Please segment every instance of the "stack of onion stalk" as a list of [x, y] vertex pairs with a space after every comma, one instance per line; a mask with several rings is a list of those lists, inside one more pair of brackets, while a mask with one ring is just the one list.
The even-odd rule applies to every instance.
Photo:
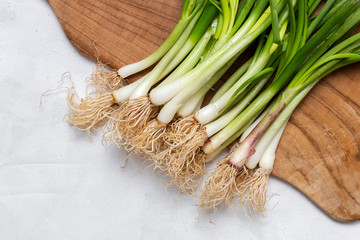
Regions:
[[[166, 41], [150, 56], [136, 63], [111, 71], [99, 65], [91, 80], [96, 92], [76, 102], [74, 90], [69, 93], [68, 102], [71, 110], [68, 116], [68, 122], [89, 133], [104, 125], [103, 141], [122, 147], [149, 162], [169, 179], [169, 184], [177, 186], [180, 191], [199, 196], [201, 210], [216, 210], [219, 205], [241, 208], [250, 213], [262, 213], [266, 210], [267, 196], [267, 183], [275, 158], [275, 152], [287, 122], [296, 107], [316, 83], [336, 69], [349, 64], [360, 61], [360, 34], [352, 34], [360, 20], [360, 0], [329, 0], [320, 8], [320, 0], [184, 0], [180, 19]], [[201, 188], [202, 180], [206, 172], [206, 164], [240, 137], [226, 157], [218, 161], [217, 168], [210, 173]], [[126, 85], [123, 79], [150, 67], [154, 67], [145, 76], [130, 84]], [[233, 64], [240, 60], [244, 63], [225, 80], [225, 74]], [[209, 101], [205, 101], [209, 91], [219, 81], [223, 82]], [[244, 50], [252, 51], [252, 56], [244, 59]]]

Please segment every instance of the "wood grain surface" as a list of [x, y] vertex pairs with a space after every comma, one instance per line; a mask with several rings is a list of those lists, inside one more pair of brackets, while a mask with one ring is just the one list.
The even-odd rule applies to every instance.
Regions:
[[[297, 108], [286, 128], [278, 149], [273, 174], [296, 187], [305, 194], [316, 204], [333, 218], [343, 221], [355, 221], [360, 220], [360, 63], [339, 70], [320, 82]], [[175, 25], [180, 15], [181, 1], [177, 0], [166, 1], [162, 0], [149, 1], [141, 0], [48, 0], [52, 7], [70, 41], [83, 53], [93, 59], [98, 59], [116, 69], [127, 64], [135, 62], [144, 58], [153, 52], [167, 37]], [[133, 76], [130, 81], [134, 80], [140, 76]]]

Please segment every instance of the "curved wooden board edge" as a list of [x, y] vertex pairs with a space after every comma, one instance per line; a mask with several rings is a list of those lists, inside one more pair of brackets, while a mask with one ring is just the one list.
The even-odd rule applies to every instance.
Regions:
[[337, 71], [321, 81], [304, 100], [298, 107], [291, 118], [277, 150], [277, 157], [274, 168], [273, 174], [287, 181], [301, 190], [317, 204], [334, 218], [339, 220], [356, 221], [360, 219], [360, 116], [360, 65], [356, 64]]
[[[274, 175], [293, 185], [310, 198], [317, 205], [333, 218], [342, 221], [355, 221], [360, 220], [360, 104], [360, 63], [338, 71], [320, 82], [299, 106], [293, 114], [281, 140], [277, 153], [277, 157], [273, 171]], [[175, 25], [179, 17], [181, 7], [179, 1], [169, 1], [159, 0], [155, 1], [127, 0], [48, 0], [58, 18], [65, 33], [72, 43], [84, 54], [93, 59], [97, 59], [116, 69], [124, 65], [135, 62], [151, 54], [165, 39]], [[133, 80], [140, 76], [135, 76], [129, 80]]]

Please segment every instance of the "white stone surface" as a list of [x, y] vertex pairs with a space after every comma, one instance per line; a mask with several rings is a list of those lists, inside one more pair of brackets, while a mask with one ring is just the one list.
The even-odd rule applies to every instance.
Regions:
[[[198, 199], [178, 194], [172, 190], [168, 191], [158, 180], [159, 176], [138, 166], [139, 161], [130, 162], [124, 170], [120, 168], [124, 162], [125, 152], [112, 148], [107, 153], [101, 145], [99, 133], [90, 143], [84, 134], [69, 126], [64, 122], [63, 117], [68, 110], [65, 102], [66, 92], [62, 90], [44, 97], [42, 106], [39, 105], [40, 96], [44, 91], [58, 87], [57, 82], [65, 71], [69, 71], [78, 89], [83, 89], [84, 82], [95, 63], [81, 55], [71, 44], [65, 36], [48, 2], [44, 0], [0, 0], [0, 133], [0, 240], [51, 239], [77, 240], [106, 239], [228, 239], [277, 239], [360, 239], [360, 223], [341, 223], [331, 219], [297, 190], [285, 183], [274, 178], [270, 179], [270, 191], [279, 194], [271, 200], [270, 205], [275, 207], [266, 216], [249, 219], [241, 213], [226, 209], [220, 209], [212, 219], [215, 224], [211, 223], [207, 217], [196, 218]], [[63, 86], [69, 86], [69, 80], [64, 79]]]

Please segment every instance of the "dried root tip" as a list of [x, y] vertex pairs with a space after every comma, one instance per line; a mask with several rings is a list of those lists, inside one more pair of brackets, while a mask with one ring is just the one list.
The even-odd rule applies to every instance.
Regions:
[[265, 213], [266, 211], [266, 205], [268, 200], [267, 195], [267, 185], [269, 177], [271, 170], [263, 168], [258, 168], [255, 172], [251, 177], [247, 178], [245, 185], [244, 183], [246, 194], [245, 200], [247, 201], [247, 212], [253, 215], [259, 214], [261, 215]]
[[176, 185], [182, 193], [187, 193], [193, 195], [199, 187], [205, 172], [206, 158], [206, 154], [202, 152], [196, 154], [189, 160], [185, 159], [180, 156], [174, 156], [168, 167], [168, 174], [170, 178], [170, 182], [169, 185]]
[[201, 203], [200, 204], [201, 213], [205, 210], [211, 210], [215, 213], [219, 205], [224, 205], [229, 207], [233, 206], [233, 201], [234, 197], [238, 195], [238, 191], [237, 184], [239, 180], [244, 173], [243, 169], [238, 169], [234, 167], [228, 163], [228, 159], [224, 159], [218, 166], [216, 170], [208, 176], [205, 182], [205, 185], [201, 192], [200, 199]]
[[156, 164], [157, 155], [163, 150], [164, 146], [163, 136], [166, 131], [166, 125], [160, 123], [155, 119], [149, 122], [144, 128], [142, 132], [134, 136], [128, 140], [130, 144], [134, 147], [134, 153], [137, 155], [146, 159], [153, 160]]
[[110, 120], [108, 124], [106, 130], [104, 134], [104, 141], [106, 142], [110, 140], [115, 144], [119, 146], [123, 146], [127, 151], [131, 151], [135, 148], [132, 145], [131, 139], [135, 136], [141, 134], [146, 126], [150, 120], [154, 119], [159, 110], [159, 107], [152, 104], [148, 96], [130, 100], [124, 103], [115, 111]]
[[117, 130], [122, 128], [121, 123], [122, 122], [116, 121], [115, 120], [116, 118], [119, 113], [119, 108], [116, 110], [115, 110], [111, 117], [107, 122], [104, 128], [103, 133], [103, 137], [102, 142], [105, 146], [114, 144], [119, 147], [120, 147], [123, 141], [123, 138], [121, 132]]
[[68, 94], [67, 99], [68, 105], [71, 111], [67, 116], [67, 121], [68, 123], [77, 127], [82, 130], [86, 131], [88, 133], [93, 132], [98, 127], [105, 123], [114, 111], [116, 106], [113, 100], [112, 94], [108, 93], [97, 96], [92, 97], [88, 96], [80, 100], [80, 102], [76, 100], [77, 96], [75, 92], [74, 93], [74, 88], [70, 88]]
[[122, 87], [124, 79], [120, 76], [118, 75], [117, 71], [113, 69], [109, 69], [106, 65], [101, 62], [97, 62], [96, 66], [93, 70], [91, 75], [92, 76], [87, 79], [87, 81], [91, 87], [92, 85], [98, 93], [102, 93], [110, 91], [116, 90]]
[[[204, 131], [199, 131], [203, 129], [202, 128], [201, 124], [193, 117], [195, 116], [190, 116], [185, 118], [181, 118], [170, 125], [170, 129], [169, 133], [165, 137], [166, 140], [172, 147], [173, 148], [177, 147], [182, 146], [190, 140], [197, 141], [200, 137], [201, 141], [204, 137], [204, 132], [207, 133]], [[202, 145], [204, 142], [203, 140]]]
[[248, 179], [250, 179], [253, 175], [253, 171], [249, 170], [244, 166], [240, 169], [239, 170], [239, 174], [236, 176], [236, 180], [234, 192], [234, 198], [236, 198], [236, 201], [225, 205], [230, 206], [235, 209], [241, 209], [245, 211], [246, 211], [246, 202], [247, 198], [246, 197], [247, 189], [247, 185]]
[[205, 171], [206, 158], [200, 147], [203, 145], [207, 138], [205, 129], [192, 117], [182, 118], [171, 124], [169, 129], [164, 136], [164, 141], [168, 148], [168, 150], [162, 151], [166, 153], [161, 156], [163, 165], [162, 170], [166, 171], [170, 179], [169, 185], [175, 185], [179, 187], [180, 191], [191, 194], [197, 189]]
[[207, 135], [205, 130], [192, 116], [187, 118], [183, 118], [171, 124], [170, 129], [164, 136], [164, 140], [169, 147], [171, 152], [172, 160], [167, 164], [170, 164], [168, 167], [173, 169], [175, 168], [170, 166], [170, 165], [179, 166], [185, 166], [186, 164], [193, 163], [196, 156], [202, 152], [200, 147], [204, 144], [207, 139]]

